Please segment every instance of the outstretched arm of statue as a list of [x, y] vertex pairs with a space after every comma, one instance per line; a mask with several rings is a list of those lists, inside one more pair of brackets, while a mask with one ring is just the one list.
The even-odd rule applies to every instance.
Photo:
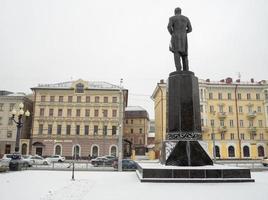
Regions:
[[170, 18], [169, 21], [167, 28], [170, 34], [172, 35], [173, 31], [173, 24]]
[[192, 31], [192, 27], [190, 22], [188, 18], [187, 29], [187, 33], [193, 32]]

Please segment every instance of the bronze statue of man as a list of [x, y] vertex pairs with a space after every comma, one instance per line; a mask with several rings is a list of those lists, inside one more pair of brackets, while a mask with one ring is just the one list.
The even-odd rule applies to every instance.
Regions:
[[172, 37], [171, 36], [170, 51], [174, 52], [174, 57], [176, 69], [177, 71], [181, 71], [182, 67], [181, 65], [181, 61], [182, 59], [183, 66], [183, 70], [185, 71], [189, 71], [188, 60], [188, 51], [187, 34], [191, 32], [192, 30], [191, 24], [189, 19], [185, 16], [181, 15], [181, 9], [176, 7], [175, 11], [175, 15], [169, 18], [168, 30]]

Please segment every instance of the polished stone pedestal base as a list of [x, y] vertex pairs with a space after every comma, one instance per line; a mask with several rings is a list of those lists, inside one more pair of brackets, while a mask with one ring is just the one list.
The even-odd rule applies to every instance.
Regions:
[[196, 182], [194, 183], [201, 182], [254, 182], [254, 179], [251, 178], [250, 169], [244, 169], [235, 167], [231, 167], [220, 165], [209, 166], [189, 167], [167, 166], [156, 163], [138, 163], [138, 168], [136, 172], [141, 182], [186, 182], [191, 183]]

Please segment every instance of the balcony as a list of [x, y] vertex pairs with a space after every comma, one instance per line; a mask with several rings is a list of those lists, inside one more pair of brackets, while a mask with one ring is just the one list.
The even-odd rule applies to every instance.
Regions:
[[226, 118], [227, 114], [226, 116], [226, 112], [219, 112], [218, 115], [218, 117], [222, 119], [222, 118]]
[[252, 111], [254, 112], [248, 112], [247, 115], [248, 118], [255, 118], [256, 116], [256, 111]]
[[257, 128], [255, 127], [250, 127], [248, 128], [249, 132], [253, 133], [257, 131]]
[[227, 127], [225, 126], [220, 126], [218, 130], [220, 131], [218, 132], [226, 132], [227, 131]]
[[208, 132], [208, 130], [209, 130], [207, 126], [202, 126], [202, 132]]

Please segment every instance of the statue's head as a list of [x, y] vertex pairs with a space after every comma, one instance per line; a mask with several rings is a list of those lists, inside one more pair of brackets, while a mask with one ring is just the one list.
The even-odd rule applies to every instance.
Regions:
[[175, 15], [180, 14], [181, 14], [181, 8], [178, 7], [174, 9], [176, 10], [174, 11], [175, 13]]

